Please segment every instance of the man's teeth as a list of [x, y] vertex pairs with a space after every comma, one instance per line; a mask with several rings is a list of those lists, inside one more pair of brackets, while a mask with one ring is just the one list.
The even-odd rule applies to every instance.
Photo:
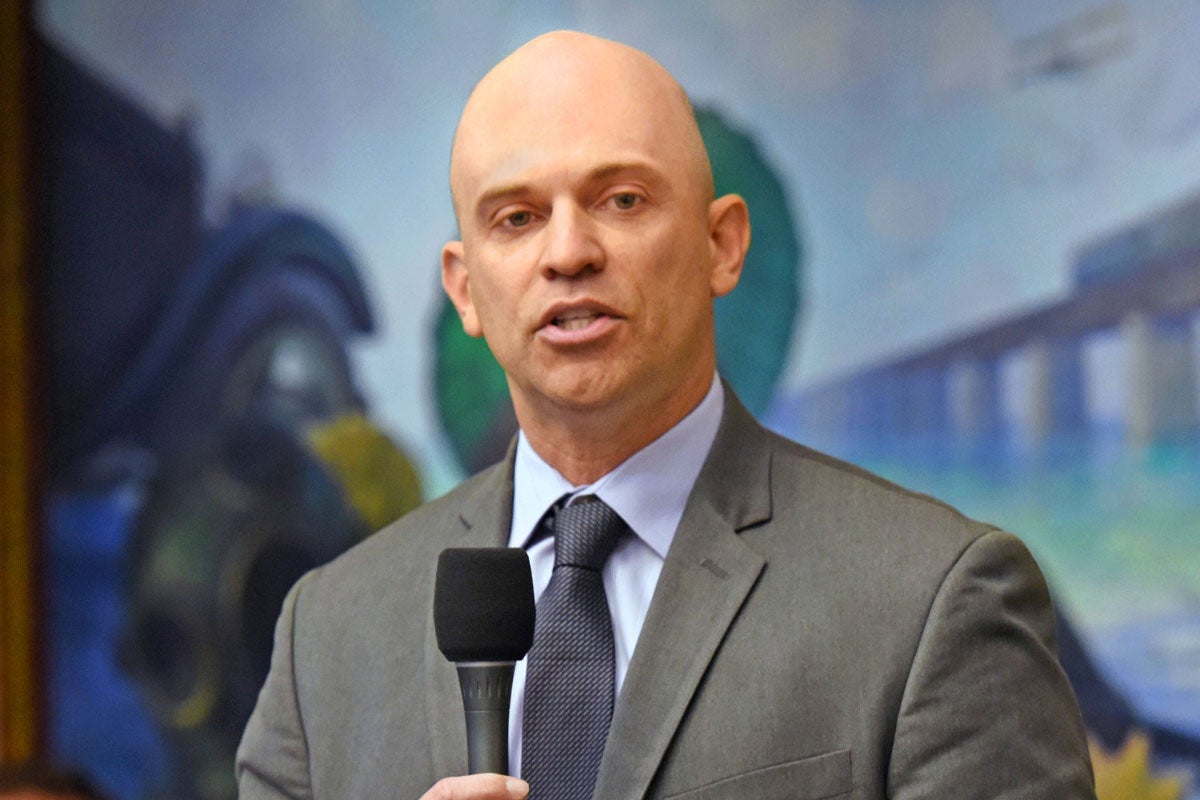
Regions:
[[600, 315], [596, 313], [591, 312], [559, 317], [555, 318], [554, 322], [555, 326], [563, 330], [568, 331], [580, 330], [586, 327]]

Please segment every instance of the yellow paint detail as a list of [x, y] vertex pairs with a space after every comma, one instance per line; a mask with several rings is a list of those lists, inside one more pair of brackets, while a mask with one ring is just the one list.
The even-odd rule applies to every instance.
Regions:
[[1151, 763], [1151, 742], [1144, 732], [1134, 731], [1115, 753], [1107, 753], [1096, 741], [1090, 741], [1089, 746], [1095, 774], [1098, 800], [1179, 800], [1183, 797], [1186, 782], [1183, 777], [1176, 775], [1155, 775]]
[[408, 457], [388, 436], [362, 414], [345, 414], [326, 424], [311, 429], [307, 434], [308, 444], [330, 471], [345, 493], [350, 505], [372, 530], [380, 528], [415, 508], [421, 502], [421, 485], [417, 471]]

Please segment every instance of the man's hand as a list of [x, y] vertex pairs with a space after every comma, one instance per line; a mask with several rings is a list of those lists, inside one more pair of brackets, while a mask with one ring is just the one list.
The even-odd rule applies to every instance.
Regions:
[[437, 782], [420, 800], [522, 800], [528, 796], [529, 786], [525, 781], [507, 776], [495, 774], [478, 774], [445, 778]]

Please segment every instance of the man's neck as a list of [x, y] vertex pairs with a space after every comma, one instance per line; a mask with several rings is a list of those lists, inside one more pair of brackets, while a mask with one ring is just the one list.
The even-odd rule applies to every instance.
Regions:
[[580, 409], [556, 407], [549, 413], [538, 413], [514, 397], [514, 405], [520, 425], [531, 445], [541, 458], [577, 487], [595, 482], [669, 430], [700, 404], [711, 386], [712, 376], [710, 372], [704, 382], [695, 381], [649, 408], [630, 408]]

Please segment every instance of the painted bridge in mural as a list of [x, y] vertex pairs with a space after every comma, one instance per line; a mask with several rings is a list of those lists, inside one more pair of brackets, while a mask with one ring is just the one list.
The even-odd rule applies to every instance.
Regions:
[[986, 435], [1003, 429], [1004, 360], [1021, 354], [1028, 364], [1019, 394], [1025, 431], [1036, 442], [1056, 433], [1081, 431], [1089, 425], [1084, 358], [1085, 343], [1096, 334], [1117, 331], [1124, 341], [1125, 375], [1124, 424], [1128, 439], [1137, 444], [1200, 433], [1200, 396], [1197, 391], [1196, 317], [1200, 307], [1200, 199], [1199, 195], [1082, 249], [1074, 264], [1072, 293], [1055, 302], [804, 392], [796, 410], [804, 429], [832, 433], [913, 433], [947, 431], [963, 437]]

